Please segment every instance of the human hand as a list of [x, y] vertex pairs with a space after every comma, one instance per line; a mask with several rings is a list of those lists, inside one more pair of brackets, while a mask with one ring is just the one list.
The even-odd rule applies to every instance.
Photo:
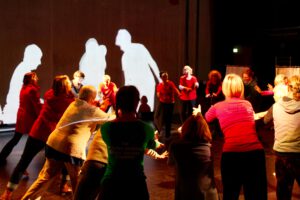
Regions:
[[199, 112], [200, 114], [201, 112], [201, 105], [199, 104], [197, 108], [193, 108], [193, 114], [192, 112], [193, 116], [197, 116]]
[[158, 156], [157, 155], [157, 159], [165, 159], [169, 157], [169, 152], [168, 151], [164, 151], [163, 153]]
[[268, 90], [273, 91], [273, 86], [271, 84], [267, 84]]
[[208, 98], [212, 95], [208, 94], [205, 94], [207, 95], [204, 97]]

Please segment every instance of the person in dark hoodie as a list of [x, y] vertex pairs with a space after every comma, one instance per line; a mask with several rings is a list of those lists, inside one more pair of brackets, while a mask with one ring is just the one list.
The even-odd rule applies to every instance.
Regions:
[[273, 120], [274, 122], [275, 137], [273, 149], [274, 149], [276, 157], [275, 164], [275, 170], [277, 182], [276, 193], [278, 200], [287, 199], [291, 199], [292, 192], [294, 180], [300, 185], [300, 116], [300, 78], [299, 74], [294, 76], [290, 77], [289, 81], [288, 90], [288, 95], [283, 97], [276, 102], [268, 111], [264, 118], [264, 122], [267, 123]]

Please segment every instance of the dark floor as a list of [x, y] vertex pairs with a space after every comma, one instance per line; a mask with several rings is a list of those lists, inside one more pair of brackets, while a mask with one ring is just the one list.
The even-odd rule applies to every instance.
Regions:
[[[147, 157], [145, 159], [145, 170], [147, 178], [147, 182], [151, 200], [170, 200], [174, 199], [174, 167], [166, 165], [166, 161], [161, 161], [153, 160]], [[259, 135], [265, 147], [266, 155], [268, 182], [268, 199], [271, 200], [276, 199], [274, 188], [275, 190], [276, 180], [274, 174], [274, 157], [272, 151], [273, 138], [274, 136], [273, 131], [268, 127], [261, 127], [259, 130]], [[15, 148], [12, 153], [8, 158], [5, 166], [0, 167], [0, 195], [4, 190], [10, 175], [21, 155], [26, 137], [25, 136]], [[27, 180], [22, 180], [18, 188], [13, 195], [13, 200], [19, 200], [25, 191], [36, 178], [41, 167], [44, 161], [44, 155], [41, 151], [31, 164], [28, 169], [31, 177]], [[220, 197], [222, 197], [222, 188], [220, 170], [220, 156], [222, 144], [222, 138], [217, 136], [213, 143], [214, 162], [215, 166], [215, 177]], [[56, 188], [55, 186], [41, 199], [47, 199], [51, 200], [56, 199], [72, 199], [72, 195], [62, 196], [58, 194], [58, 183]], [[0, 133], [0, 150], [12, 136], [12, 132], [8, 132], [4, 133]], [[300, 187], [295, 183], [293, 194], [293, 200], [300, 199]], [[174, 131], [179, 125], [173, 125]], [[240, 199], [245, 199], [241, 193]]]

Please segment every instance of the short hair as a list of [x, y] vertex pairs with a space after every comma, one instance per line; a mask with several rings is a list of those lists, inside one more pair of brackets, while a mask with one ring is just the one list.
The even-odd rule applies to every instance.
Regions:
[[139, 99], [140, 95], [138, 89], [134, 86], [130, 85], [128, 86], [124, 86], [119, 89], [116, 95], [116, 110], [120, 109], [123, 112], [129, 113], [130, 112], [136, 112], [137, 107], [139, 102]]
[[159, 75], [161, 79], [164, 74], [168, 75], [167, 71], [161, 71], [159, 74]]
[[95, 98], [97, 93], [97, 92], [94, 86], [90, 85], [86, 85], [82, 87], [79, 92], [78, 97], [80, 99], [85, 101], [89, 101], [91, 98]]
[[244, 94], [244, 85], [242, 80], [241, 77], [236, 74], [230, 73], [232, 74], [227, 74], [224, 79], [222, 85], [222, 90], [225, 97], [230, 97], [243, 98]]
[[212, 138], [211, 133], [209, 127], [207, 123], [201, 114], [196, 115], [198, 116], [191, 116], [183, 123], [181, 131], [182, 137], [185, 140], [197, 143], [202, 142], [208, 142], [212, 141]]
[[254, 74], [253, 70], [250, 70], [252, 69], [248, 67], [244, 69], [242, 73], [243, 74], [241, 75], [246, 74], [251, 78], [254, 78]]
[[25, 74], [23, 78], [23, 83], [24, 85], [28, 85], [28, 84], [32, 83], [32, 82], [37, 76], [38, 75], [34, 72], [29, 72]]
[[111, 77], [109, 75], [105, 74], [103, 77], [103, 81], [107, 80], [111, 80]]
[[187, 65], [183, 67], [183, 70], [187, 70], [191, 72], [192, 75], [193, 71], [193, 69], [189, 66]]
[[148, 103], [148, 100], [147, 95], [146, 97], [145, 95], [141, 97], [141, 103]]
[[82, 78], [84, 79], [85, 77], [85, 75], [82, 71], [78, 70], [79, 71], [75, 71], [73, 75], [73, 78], [77, 77]]
[[287, 76], [283, 74], [279, 74], [275, 76], [274, 83], [275, 86], [281, 83], [283, 83], [284, 85], [286, 78], [287, 80]]
[[290, 92], [292, 93], [293, 97], [293, 99], [297, 100], [295, 101], [300, 101], [300, 76], [298, 75], [294, 75], [290, 77], [289, 80], [289, 87], [288, 87]]
[[59, 75], [55, 77], [53, 81], [52, 88], [54, 92], [54, 95], [57, 96], [61, 94], [64, 94], [69, 95], [71, 90], [71, 87], [69, 77], [66, 75]]

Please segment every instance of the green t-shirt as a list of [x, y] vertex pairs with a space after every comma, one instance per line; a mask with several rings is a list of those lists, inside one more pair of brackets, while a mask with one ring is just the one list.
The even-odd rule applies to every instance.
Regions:
[[155, 148], [154, 136], [154, 132], [153, 128], [149, 125], [139, 120], [133, 121], [126, 121], [128, 122], [114, 121], [108, 122], [102, 125], [101, 130], [102, 135], [103, 139], [107, 145], [108, 151], [108, 164], [103, 180], [108, 179], [129, 179], [131, 180], [145, 178], [143, 161], [144, 157], [144, 152], [146, 148]]

